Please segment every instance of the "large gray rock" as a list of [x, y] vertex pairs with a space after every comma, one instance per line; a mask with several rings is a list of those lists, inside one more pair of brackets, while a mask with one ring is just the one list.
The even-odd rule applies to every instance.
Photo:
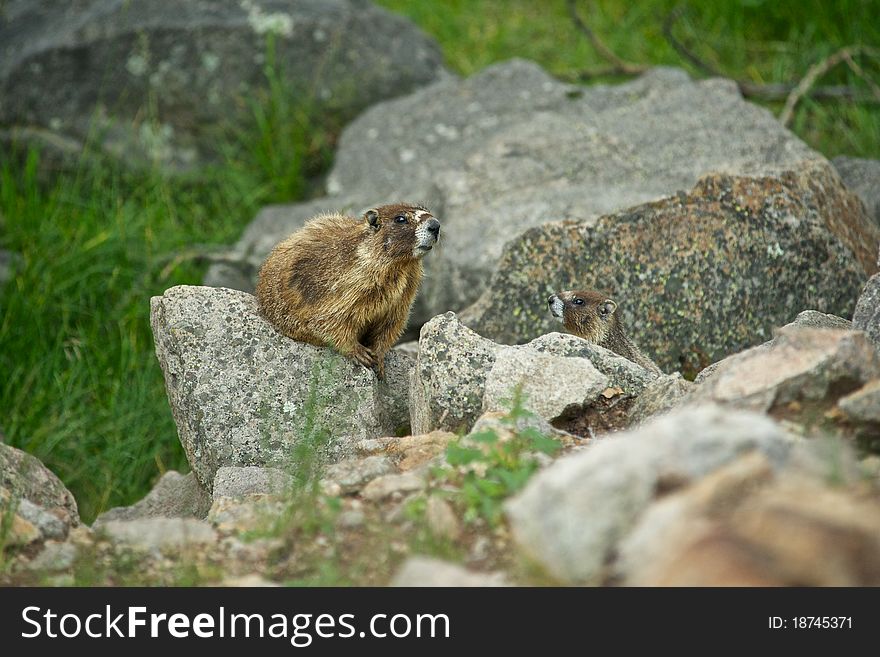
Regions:
[[796, 403], [799, 407], [808, 402], [825, 402], [831, 405], [840, 397], [872, 379], [880, 377], [880, 355], [862, 332], [842, 329], [812, 328], [801, 326], [790, 326], [779, 330], [776, 339], [727, 358], [716, 365], [708, 376], [704, 377], [691, 397], [691, 401], [709, 401], [764, 412], [780, 409], [791, 403]]
[[80, 525], [76, 501], [73, 496], [56, 475], [47, 468], [35, 457], [21, 450], [5, 444], [0, 440], [0, 490], [4, 490], [15, 499], [26, 500], [56, 517], [66, 529]]
[[[848, 330], [853, 328], [853, 322], [837, 316], [813, 310], [806, 310], [801, 312], [790, 322], [781, 328], [785, 329], [796, 327], [840, 329]], [[698, 384], [710, 377], [718, 368], [738, 357], [740, 353], [735, 353], [702, 369], [693, 381]], [[773, 343], [773, 338], [751, 349], [759, 348], [767, 350]]]
[[197, 518], [202, 519], [206, 516], [211, 505], [211, 496], [201, 485], [192, 471], [184, 475], [174, 471], [167, 471], [157, 482], [151, 491], [141, 500], [131, 506], [113, 508], [98, 516], [92, 526], [95, 528], [108, 521], [161, 517], [170, 518]]
[[[165, 377], [166, 389], [181, 441], [191, 466], [202, 485], [210, 490], [218, 468], [225, 466], [266, 466], [291, 465], [293, 446], [306, 440], [327, 458], [338, 459], [352, 452], [357, 440], [390, 434], [395, 426], [406, 423], [408, 418], [393, 418], [374, 373], [331, 350], [296, 342], [276, 332], [258, 313], [255, 298], [247, 293], [219, 288], [178, 286], [151, 300], [151, 320], [157, 355]], [[405, 356], [389, 354], [391, 359]]]
[[849, 189], [856, 193], [865, 205], [869, 215], [880, 227], [880, 160], [840, 156], [833, 159], [832, 163], [840, 177]]
[[880, 350], [880, 274], [874, 274], [867, 282], [861, 292], [853, 316], [853, 328], [864, 331], [875, 346]]
[[[764, 109], [742, 100], [734, 82], [716, 79], [692, 82], [681, 70], [657, 68], [626, 84], [579, 87], [558, 82], [533, 63], [516, 60], [494, 65], [466, 80], [448, 79], [365, 112], [344, 131], [328, 182], [329, 199], [262, 212], [236, 247], [242, 261], [238, 275], [210, 276], [211, 284], [253, 283], [258, 263], [273, 244], [300, 225], [319, 206], [359, 208], [392, 198], [418, 198], [427, 202], [443, 222], [443, 243], [426, 264], [427, 275], [413, 313], [414, 324], [450, 309], [458, 311], [477, 298], [487, 285], [505, 244], [528, 229], [556, 219], [593, 224], [599, 216], [689, 188], [710, 171], [755, 175], [774, 175], [817, 156]], [[540, 298], [528, 298], [527, 313], [543, 312], [546, 293]], [[542, 278], [536, 283], [553, 291], [570, 279]], [[598, 281], [596, 285], [611, 285], [615, 278], [587, 278], [568, 282]], [[524, 300], [514, 296], [510, 313], [522, 312]], [[518, 334], [512, 341], [525, 341], [538, 332]], [[656, 247], [671, 250], [667, 241], [659, 238]], [[659, 313], [655, 321], [661, 324], [669, 318]], [[512, 298], [506, 291], [497, 301]]]
[[[557, 333], [542, 336], [526, 345], [506, 347], [486, 339], [461, 324], [453, 312], [448, 312], [432, 319], [422, 327], [416, 364], [412, 371], [409, 406], [412, 432], [416, 434], [441, 429], [450, 431], [469, 430], [483, 411], [489, 377], [501, 353], [505, 354], [503, 367], [496, 371], [488, 397], [486, 409], [495, 410], [506, 407], [503, 401], [510, 398], [512, 377], [518, 377], [514, 384], [522, 379], [532, 398], [541, 400], [535, 410], [549, 419], [560, 405], [572, 403], [581, 392], [585, 393], [580, 402], [602, 390], [598, 385], [619, 387], [630, 394], [636, 394], [655, 378], [653, 374], [622, 357], [574, 336]], [[568, 373], [541, 370], [570, 360], [570, 365], [560, 365]], [[574, 370], [589, 378], [565, 383], [566, 377], [574, 376]]]
[[96, 136], [101, 147], [131, 163], [140, 160], [159, 161], [166, 167], [187, 167], [216, 154], [217, 135], [252, 122], [251, 103], [267, 99], [269, 86], [265, 70], [271, 66], [296, 103], [293, 111], [309, 110], [325, 126], [351, 117], [374, 102], [408, 92], [442, 76], [440, 49], [409, 21], [361, 0], [215, 0], [211, 2], [99, 0], [10, 0], [0, 15], [0, 126], [23, 127], [38, 135], [46, 130], [58, 140], [82, 143], [89, 135]]
[[806, 307], [848, 317], [867, 272], [875, 271], [879, 230], [868, 221], [860, 201], [844, 188], [828, 164], [819, 160], [794, 166], [790, 171], [751, 177], [716, 174], [705, 176], [692, 191], [602, 217], [599, 221], [553, 222], [530, 230], [509, 243], [482, 298], [460, 315], [462, 322], [484, 336], [502, 342], [519, 342], [554, 329], [555, 321], [545, 307], [547, 295], [554, 290], [581, 287], [589, 280], [619, 301], [631, 337], [650, 354], [661, 368], [694, 370], [769, 337], [772, 330]]
[[535, 476], [523, 491], [505, 505], [513, 537], [520, 550], [559, 580], [568, 583], [598, 582], [605, 576], [604, 567], [618, 543], [630, 530], [657, 493], [686, 484], [726, 464], [745, 452], [757, 450], [765, 454], [773, 466], [782, 466], [789, 452], [789, 438], [771, 419], [750, 412], [725, 410], [712, 404], [676, 411], [628, 432], [615, 434], [574, 455], [562, 458]]
[[483, 411], [496, 411], [509, 409], [512, 401], [518, 393], [522, 395], [522, 403], [524, 408], [549, 421], [561, 415], [569, 406], [590, 403], [609, 385], [609, 379], [596, 369], [588, 359], [576, 357], [563, 357], [516, 347], [507, 347], [498, 352], [495, 362], [486, 377], [483, 401]]
[[619, 583], [641, 586], [874, 586], [880, 583], [880, 504], [869, 495], [860, 494], [858, 487], [830, 486], [820, 478], [787, 471], [776, 474], [762, 454], [747, 454], [689, 487], [660, 499], [647, 510], [629, 536], [620, 544], [614, 569]]
[[653, 382], [656, 375], [630, 360], [598, 345], [593, 344], [573, 335], [554, 332], [539, 336], [525, 345], [529, 349], [558, 356], [585, 358], [591, 362], [597, 370], [609, 378], [609, 384], [623, 389], [626, 393], [636, 395]]

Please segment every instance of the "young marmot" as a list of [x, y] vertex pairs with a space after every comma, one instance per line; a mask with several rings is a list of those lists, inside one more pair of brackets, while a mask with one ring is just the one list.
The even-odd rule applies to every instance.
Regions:
[[423, 274], [421, 258], [434, 247], [439, 237], [440, 223], [425, 207], [406, 204], [392, 204], [370, 209], [360, 218], [338, 214], [319, 215], [274, 248], [261, 267], [256, 292], [261, 313], [278, 331], [295, 340], [319, 346], [329, 346], [367, 367], [375, 367], [380, 378], [384, 375], [384, 356], [402, 333]]
[[617, 303], [596, 291], [575, 290], [558, 292], [547, 299], [551, 314], [561, 322], [568, 331], [575, 335], [612, 351], [657, 374], [662, 373], [657, 365], [640, 351], [636, 345], [627, 337], [621, 318], [615, 312], [617, 308]]

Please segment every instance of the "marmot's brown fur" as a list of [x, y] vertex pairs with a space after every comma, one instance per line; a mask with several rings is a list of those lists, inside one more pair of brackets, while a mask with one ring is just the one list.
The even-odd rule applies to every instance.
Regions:
[[440, 224], [425, 207], [407, 204], [392, 204], [369, 210], [360, 218], [338, 214], [319, 215], [274, 248], [261, 267], [256, 293], [261, 313], [278, 331], [295, 340], [319, 346], [330, 346], [367, 367], [375, 367], [380, 377], [384, 376], [384, 356], [402, 333], [423, 274], [421, 258], [435, 245], [439, 236]]
[[548, 305], [553, 316], [563, 323], [565, 329], [577, 336], [610, 350], [657, 374], [662, 373], [657, 365], [640, 351], [638, 347], [627, 337], [621, 318], [616, 312], [617, 303], [597, 291], [581, 290], [559, 292], [548, 297]]

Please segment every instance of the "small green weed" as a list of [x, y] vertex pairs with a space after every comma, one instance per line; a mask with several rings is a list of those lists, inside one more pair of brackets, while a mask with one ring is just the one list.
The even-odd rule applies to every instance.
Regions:
[[534, 415], [524, 408], [522, 392], [518, 388], [511, 402], [510, 412], [500, 420], [510, 432], [503, 438], [494, 430], [478, 431], [448, 445], [446, 453], [447, 461], [453, 470], [445, 470], [445, 476], [461, 490], [456, 496], [465, 509], [464, 518], [470, 523], [480, 517], [494, 527], [500, 522], [503, 501], [523, 488], [539, 466], [535, 453], [553, 455], [561, 449], [561, 444], [532, 427], [524, 426], [523, 421]]

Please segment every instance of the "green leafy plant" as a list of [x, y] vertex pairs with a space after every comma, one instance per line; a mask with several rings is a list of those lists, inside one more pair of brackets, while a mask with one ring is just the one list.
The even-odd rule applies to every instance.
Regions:
[[445, 471], [445, 476], [461, 490], [457, 496], [465, 509], [464, 520], [471, 522], [480, 517], [494, 526], [500, 521], [503, 501], [523, 488], [539, 466], [535, 453], [553, 455], [561, 448], [560, 444], [524, 422], [534, 415], [524, 407], [522, 389], [517, 387], [509, 411], [500, 421], [507, 431], [503, 437], [493, 430], [475, 432], [450, 444], [446, 451], [447, 462], [454, 469]]

